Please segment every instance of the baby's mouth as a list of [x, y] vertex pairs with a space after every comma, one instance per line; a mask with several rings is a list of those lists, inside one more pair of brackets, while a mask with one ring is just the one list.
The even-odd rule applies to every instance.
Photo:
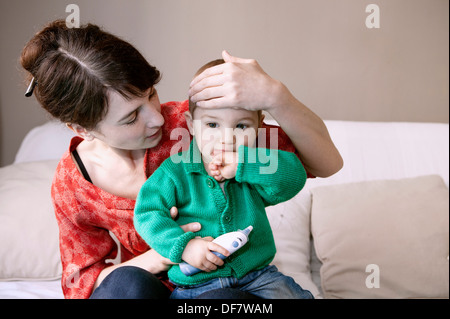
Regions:
[[217, 156], [215, 155], [222, 154], [228, 152], [235, 152], [235, 150], [234, 146], [225, 146], [218, 148], [214, 148], [212, 154], [212, 156]]

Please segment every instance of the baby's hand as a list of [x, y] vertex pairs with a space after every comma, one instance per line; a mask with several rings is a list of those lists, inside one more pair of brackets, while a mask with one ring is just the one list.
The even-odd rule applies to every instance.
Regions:
[[182, 255], [182, 259], [189, 264], [193, 266], [206, 272], [217, 270], [217, 266], [222, 266], [224, 263], [224, 261], [214, 254], [213, 255], [212, 251], [218, 252], [226, 257], [229, 256], [229, 252], [224, 248], [217, 244], [212, 242], [213, 238], [209, 237], [205, 238], [195, 238], [189, 241], [184, 250]]
[[235, 177], [238, 165], [238, 153], [234, 152], [223, 152], [225, 153], [220, 153], [214, 156], [212, 160], [209, 164], [209, 168], [212, 176], [219, 182]]

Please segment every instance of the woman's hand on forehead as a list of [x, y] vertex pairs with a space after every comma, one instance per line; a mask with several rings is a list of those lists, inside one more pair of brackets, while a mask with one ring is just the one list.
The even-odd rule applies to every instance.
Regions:
[[273, 104], [271, 98], [275, 89], [277, 89], [279, 82], [267, 75], [255, 60], [251, 59], [244, 59], [231, 56], [228, 52], [223, 51], [222, 56], [226, 63], [209, 68], [193, 79], [190, 85], [189, 95], [192, 102], [196, 103], [198, 107], [210, 108], [217, 107], [233, 107], [244, 108], [250, 110], [262, 110], [270, 108]]

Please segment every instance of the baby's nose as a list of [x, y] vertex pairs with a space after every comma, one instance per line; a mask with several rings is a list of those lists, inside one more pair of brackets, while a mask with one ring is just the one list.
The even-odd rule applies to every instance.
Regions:
[[222, 133], [222, 143], [225, 144], [234, 144], [235, 142], [235, 137], [234, 130], [231, 128], [225, 128], [225, 129]]

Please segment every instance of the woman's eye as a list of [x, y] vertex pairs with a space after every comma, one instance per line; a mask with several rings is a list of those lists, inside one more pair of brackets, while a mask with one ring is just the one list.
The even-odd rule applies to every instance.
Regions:
[[218, 124], [216, 123], [207, 123], [206, 125], [210, 128], [217, 128], [218, 126]]
[[125, 123], [127, 125], [132, 125], [136, 123], [138, 118], [137, 112], [135, 115], [129, 122]]

